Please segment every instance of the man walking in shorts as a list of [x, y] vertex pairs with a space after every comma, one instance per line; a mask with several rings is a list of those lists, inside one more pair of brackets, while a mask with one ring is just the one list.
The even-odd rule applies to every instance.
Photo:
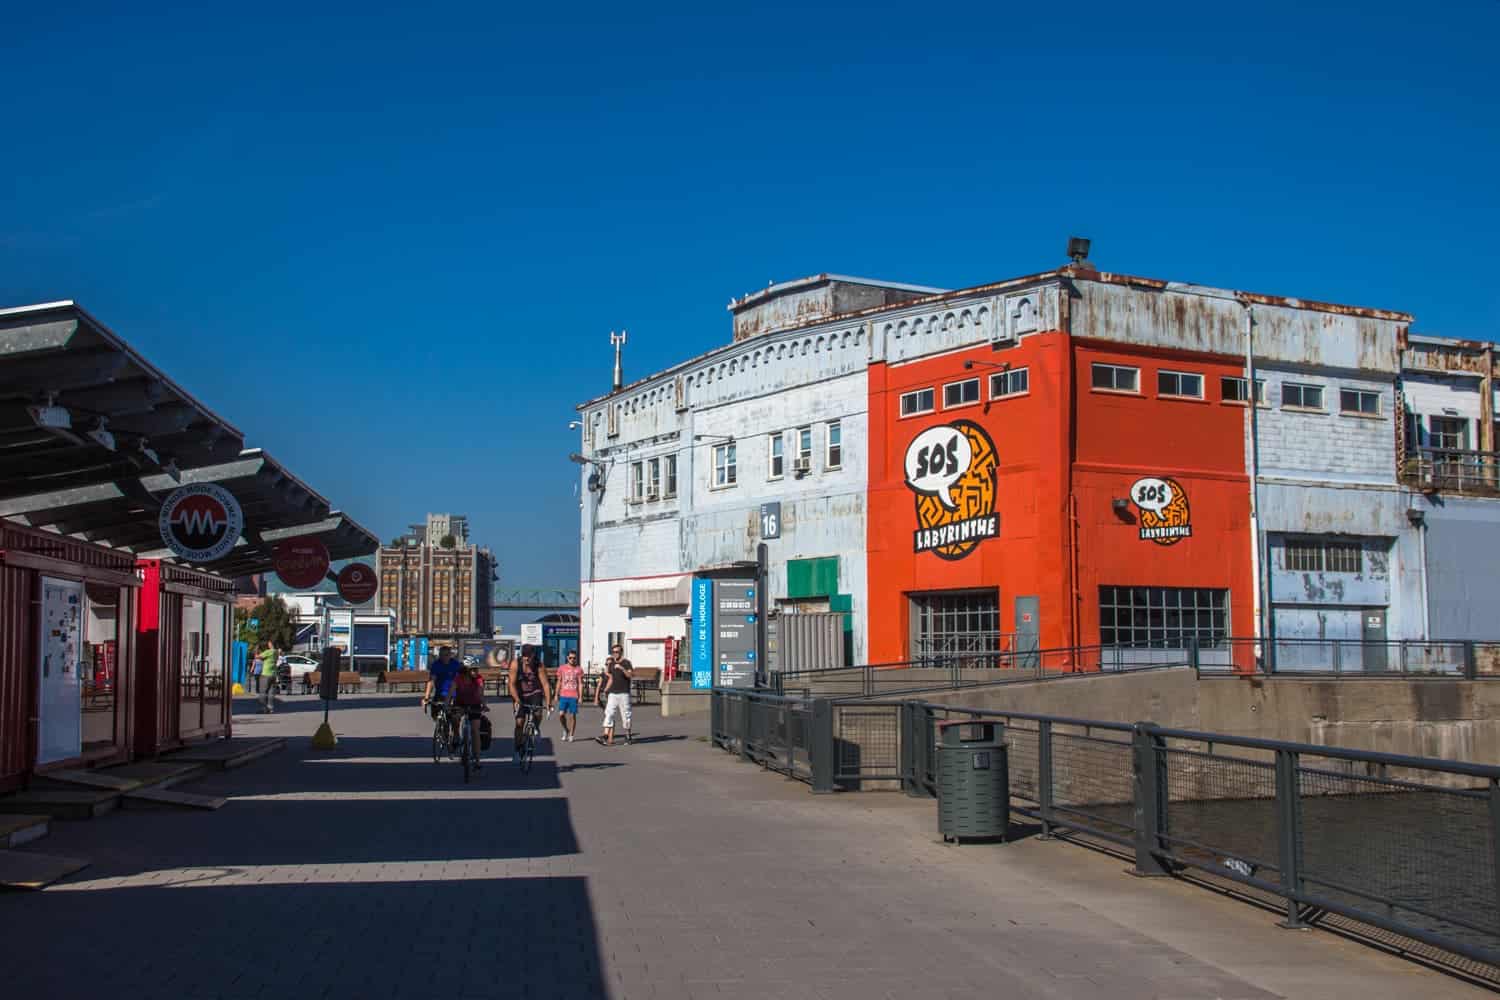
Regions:
[[607, 677], [600, 684], [598, 702], [605, 707], [603, 734], [597, 741], [607, 746], [613, 746], [616, 714], [621, 715], [626, 732], [625, 739], [626, 744], [632, 743], [631, 727], [632, 723], [630, 692], [633, 677], [633, 668], [631, 662], [624, 658], [623, 646], [614, 646], [606, 662]]
[[565, 662], [557, 671], [557, 687], [559, 718], [564, 734], [564, 742], [572, 742], [575, 735], [579, 702], [581, 696], [583, 672], [578, 662], [578, 652], [572, 651], [567, 654]]

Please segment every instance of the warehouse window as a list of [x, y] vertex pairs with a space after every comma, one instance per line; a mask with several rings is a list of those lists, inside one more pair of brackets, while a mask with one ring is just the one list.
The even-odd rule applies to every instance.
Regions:
[[[1248, 402], [1247, 379], [1240, 377], [1220, 377], [1222, 402], [1244, 404]], [[1255, 379], [1255, 396], [1257, 405], [1264, 406], [1266, 402], [1265, 387], [1265, 380]]]
[[1282, 383], [1282, 405], [1285, 408], [1322, 411], [1323, 407], [1323, 390], [1322, 386], [1294, 383]]
[[1029, 370], [1025, 367], [992, 374], [990, 378], [990, 396], [991, 400], [1025, 394], [1029, 391]]
[[1229, 591], [1224, 589], [1152, 587], [1101, 586], [1100, 591], [1100, 642], [1106, 646], [1180, 649], [1187, 648], [1191, 639], [1196, 638], [1202, 648], [1221, 644], [1229, 633]]
[[977, 403], [980, 398], [980, 392], [979, 379], [975, 378], [963, 381], [944, 385], [944, 408], [950, 408]]
[[714, 459], [713, 488], [725, 488], [734, 486], [737, 481], [737, 470], [736, 445], [732, 443], [714, 447]]
[[669, 455], [664, 458], [665, 468], [663, 498], [674, 498], [677, 494], [677, 455]]
[[1199, 374], [1163, 370], [1158, 372], [1158, 397], [1203, 399], [1203, 377]]
[[647, 499], [654, 500], [659, 499], [661, 488], [660, 465], [660, 458], [653, 458], [648, 461], [647, 492]]
[[1357, 389], [1343, 388], [1340, 391], [1340, 408], [1342, 413], [1351, 415], [1376, 416], [1380, 415], [1380, 394], [1373, 391]]
[[904, 417], [933, 412], [934, 408], [935, 393], [932, 387], [903, 394], [900, 398], [900, 416]]
[[1139, 393], [1139, 368], [1098, 363], [1093, 363], [1092, 368], [1092, 380], [1091, 385], [1094, 390], [1130, 393]]
[[932, 592], [911, 595], [912, 659], [917, 660], [958, 660], [971, 656], [984, 657], [997, 655], [1001, 650], [998, 590], [985, 590]]
[[830, 470], [839, 469], [842, 465], [842, 446], [841, 421], [835, 420], [828, 423], [827, 428], [827, 447], [825, 468]]
[[784, 474], [784, 436], [780, 431], [770, 435], [769, 444], [768, 479], [772, 480], [781, 479]]
[[1436, 449], [1453, 450], [1467, 450], [1469, 446], [1468, 419], [1443, 416], [1433, 416], [1428, 418], [1429, 432], [1429, 446]]
[[634, 502], [640, 502], [643, 496], [644, 488], [644, 470], [642, 462], [633, 462], [631, 466], [631, 475], [629, 501]]
[[1315, 538], [1288, 538], [1284, 543], [1284, 565], [1287, 572], [1320, 572], [1362, 573], [1362, 547], [1358, 542], [1343, 540], [1334, 541]]

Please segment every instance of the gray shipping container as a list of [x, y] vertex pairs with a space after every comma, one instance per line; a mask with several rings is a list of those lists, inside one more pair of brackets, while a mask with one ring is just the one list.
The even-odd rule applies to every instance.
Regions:
[[844, 622], [846, 615], [841, 612], [815, 612], [811, 613], [781, 613], [772, 617], [768, 625], [768, 653], [772, 670], [791, 671], [845, 666]]

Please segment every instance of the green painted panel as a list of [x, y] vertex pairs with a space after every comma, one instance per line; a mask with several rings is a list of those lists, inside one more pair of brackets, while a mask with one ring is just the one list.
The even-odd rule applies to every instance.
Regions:
[[838, 557], [789, 560], [787, 566], [788, 591], [786, 596], [790, 599], [799, 599], [830, 596], [838, 591]]

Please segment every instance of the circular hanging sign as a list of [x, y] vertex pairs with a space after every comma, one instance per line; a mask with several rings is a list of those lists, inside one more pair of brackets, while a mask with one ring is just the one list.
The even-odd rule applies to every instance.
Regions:
[[169, 495], [160, 510], [158, 520], [159, 532], [166, 547], [177, 557], [190, 563], [208, 563], [224, 557], [236, 546], [243, 529], [243, 513], [233, 494], [220, 486], [208, 483], [181, 486]]
[[326, 546], [316, 538], [305, 537], [288, 539], [277, 544], [273, 552], [273, 564], [276, 573], [287, 586], [297, 590], [313, 588], [327, 576], [330, 560]]
[[358, 605], [369, 601], [378, 592], [378, 579], [376, 573], [367, 563], [351, 563], [340, 571], [337, 578], [337, 587], [339, 595], [350, 604]]

